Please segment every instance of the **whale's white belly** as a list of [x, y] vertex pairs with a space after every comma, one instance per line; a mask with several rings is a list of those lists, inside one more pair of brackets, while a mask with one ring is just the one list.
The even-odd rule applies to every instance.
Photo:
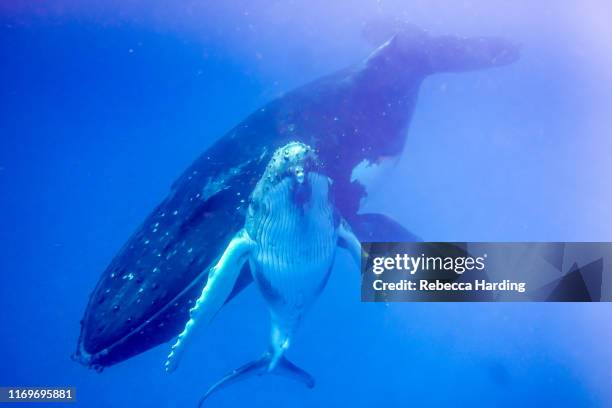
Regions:
[[[333, 209], [326, 198], [318, 200], [314, 196], [311, 202], [301, 207], [280, 202], [270, 202], [270, 211], [257, 222], [257, 227], [252, 233], [256, 246], [250, 261], [254, 278], [260, 290], [274, 313], [284, 320], [292, 320], [299, 317], [316, 298], [326, 284], [333, 263], [337, 240], [337, 233], [334, 223]], [[316, 181], [313, 187], [313, 195], [317, 194]]]

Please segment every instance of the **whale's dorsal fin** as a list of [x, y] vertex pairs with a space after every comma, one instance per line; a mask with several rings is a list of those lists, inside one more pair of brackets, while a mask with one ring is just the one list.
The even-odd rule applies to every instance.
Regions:
[[269, 371], [269, 367], [273, 357], [273, 352], [267, 352], [260, 358], [245, 364], [239, 368], [235, 369], [226, 375], [209, 388], [199, 401], [198, 407], [202, 406], [207, 398], [215, 392], [227, 386], [248, 378], [254, 375], [262, 375], [268, 373], [279, 375], [301, 382], [309, 388], [313, 388], [315, 384], [314, 377], [293, 363], [283, 356], [279, 359], [273, 370]]
[[234, 289], [236, 281], [252, 247], [253, 242], [243, 228], [232, 239], [217, 263], [209, 273], [207, 282], [194, 306], [190, 311], [190, 318], [187, 322], [184, 329], [175, 342], [165, 364], [166, 371], [171, 372], [175, 370], [185, 349], [188, 340], [196, 323], [209, 323], [224, 304]]
[[423, 29], [414, 24], [402, 20], [398, 18], [381, 16], [381, 17], [372, 18], [365, 22], [362, 27], [361, 34], [367, 43], [373, 46], [378, 46], [389, 40], [395, 35], [401, 32], [416, 39], [423, 36], [429, 36], [429, 34]]

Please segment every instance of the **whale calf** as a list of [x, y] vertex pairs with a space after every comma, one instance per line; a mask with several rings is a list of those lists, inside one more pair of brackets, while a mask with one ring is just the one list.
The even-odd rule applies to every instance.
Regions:
[[[416, 237], [392, 219], [382, 214], [359, 214], [359, 208], [367, 193], [360, 176], [369, 168], [378, 168], [402, 152], [421, 83], [429, 75], [442, 72], [458, 72], [507, 65], [519, 57], [518, 47], [505, 39], [493, 37], [475, 37], [435, 36], [421, 30], [410, 29], [397, 32], [363, 61], [300, 87], [270, 102], [254, 112], [211, 146], [192, 164], [172, 186], [169, 194], [144, 221], [106, 268], [91, 295], [82, 322], [74, 359], [96, 370], [115, 364], [170, 340], [181, 332], [212, 266], [216, 264], [228, 241], [243, 224], [248, 205], [247, 200], [275, 150], [293, 140], [305, 143], [316, 150], [325, 174], [334, 181], [330, 191], [338, 211], [361, 241], [414, 241]], [[237, 279], [229, 300], [252, 282], [251, 272], [246, 265]]]
[[234, 370], [212, 386], [203, 397], [200, 404], [215, 390], [249, 376], [273, 371], [301, 381], [309, 387], [315, 386], [311, 375], [291, 362], [284, 356], [303, 317], [325, 287], [331, 271], [338, 246], [348, 249], [357, 265], [360, 261], [360, 244], [345, 221], [341, 219], [333, 205], [330, 192], [331, 180], [321, 173], [315, 153], [310, 147], [298, 142], [292, 142], [276, 151], [250, 198], [244, 227], [235, 233], [216, 265], [212, 268], [205, 286], [190, 313], [190, 318], [174, 345], [166, 363], [166, 371], [174, 371], [196, 324], [205, 324], [213, 319], [231, 293], [243, 265], [248, 263], [252, 276], [270, 311], [272, 326], [269, 349], [262, 357]]

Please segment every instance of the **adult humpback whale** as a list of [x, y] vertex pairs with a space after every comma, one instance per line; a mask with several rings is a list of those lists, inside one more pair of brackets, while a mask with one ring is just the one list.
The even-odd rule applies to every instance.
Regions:
[[[333, 180], [332, 192], [336, 206], [361, 240], [409, 240], [415, 238], [394, 221], [380, 214], [358, 215], [360, 202], [367, 195], [364, 186], [354, 179], [354, 168], [367, 169], [401, 153], [420, 85], [426, 76], [439, 72], [456, 72], [505, 65], [518, 59], [517, 47], [504, 39], [491, 37], [465, 38], [450, 36], [432, 36], [425, 32], [412, 29], [398, 32], [364, 61], [289, 92], [256, 111], [216, 142], [195, 161], [172, 186], [170, 194], [147, 218], [107, 267], [90, 297], [82, 322], [75, 359], [90, 367], [98, 369], [117, 363], [173, 338], [182, 330], [211, 266], [215, 264], [234, 233], [242, 226], [249, 196], [274, 151], [290, 141], [300, 141], [315, 148], [328, 176]], [[252, 281], [250, 272], [245, 268], [238, 279], [231, 298]]]

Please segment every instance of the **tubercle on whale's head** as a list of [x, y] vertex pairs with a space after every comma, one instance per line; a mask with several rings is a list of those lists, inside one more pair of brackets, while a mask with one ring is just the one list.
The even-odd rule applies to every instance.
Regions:
[[291, 177], [298, 184], [302, 184], [306, 178], [307, 174], [312, 171], [317, 171], [320, 167], [320, 163], [317, 155], [313, 148], [301, 142], [291, 142], [276, 150], [266, 169], [262, 179], [272, 183], [277, 182], [287, 177]]
[[313, 148], [301, 142], [289, 142], [275, 151], [265, 170], [263, 175], [255, 187], [250, 198], [250, 206], [254, 208], [259, 206], [259, 205], [269, 192], [275, 190], [277, 186], [285, 185], [293, 198], [296, 196], [303, 197], [308, 196], [307, 192], [310, 191], [310, 181], [312, 176], [319, 173], [322, 168], [322, 164]]

